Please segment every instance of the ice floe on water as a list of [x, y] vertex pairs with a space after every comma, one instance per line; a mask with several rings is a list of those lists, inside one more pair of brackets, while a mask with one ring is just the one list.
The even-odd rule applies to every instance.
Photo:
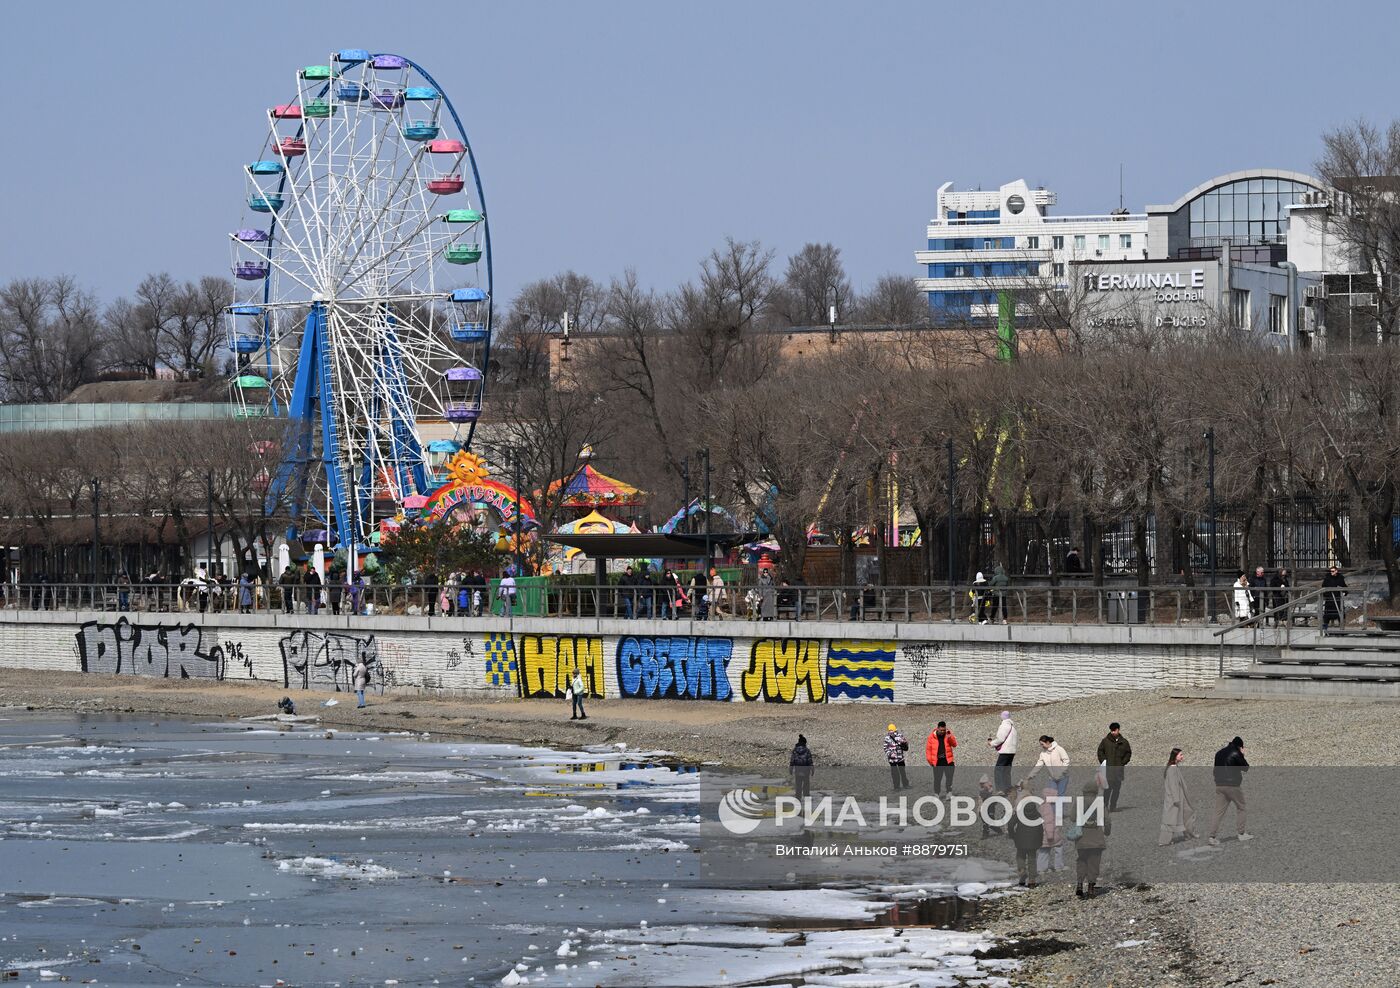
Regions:
[[278, 862], [278, 870], [319, 878], [352, 878], [372, 881], [399, 878], [399, 873], [391, 869], [375, 864], [371, 861], [359, 862], [354, 861], [344, 862], [334, 858], [309, 856], [283, 860]]

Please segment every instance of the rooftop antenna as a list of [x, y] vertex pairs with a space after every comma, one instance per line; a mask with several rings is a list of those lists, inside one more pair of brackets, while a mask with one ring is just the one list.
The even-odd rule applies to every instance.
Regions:
[[1124, 168], [1123, 163], [1120, 162], [1120, 200], [1119, 207], [1120, 211], [1124, 210]]

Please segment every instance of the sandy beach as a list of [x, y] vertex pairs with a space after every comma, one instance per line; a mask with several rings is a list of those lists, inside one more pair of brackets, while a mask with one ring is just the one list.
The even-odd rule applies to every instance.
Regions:
[[[1025, 985], [1113, 985], [1119, 988], [1176, 984], [1376, 985], [1391, 981], [1391, 960], [1400, 953], [1400, 885], [1242, 884], [1118, 886], [1094, 901], [1080, 901], [1063, 881], [1006, 899], [982, 912], [986, 927], [997, 935], [1047, 939], [1046, 955], [1028, 958], [1014, 980]], [[798, 731], [807, 734], [819, 765], [879, 765], [883, 729], [892, 718], [918, 747], [936, 720], [946, 720], [959, 736], [958, 763], [962, 772], [983, 772], [994, 756], [982, 740], [997, 723], [997, 710], [860, 704], [794, 705], [682, 702], [599, 701], [590, 704], [587, 722], [570, 722], [565, 703], [411, 695], [373, 696], [370, 708], [355, 710], [353, 696], [339, 695], [337, 706], [324, 707], [328, 694], [296, 692], [299, 713], [318, 715], [326, 726], [426, 732], [435, 736], [557, 745], [624, 742], [635, 748], [666, 749], [689, 761], [782, 765]], [[1251, 763], [1258, 765], [1394, 765], [1400, 762], [1400, 703], [1174, 698], [1164, 691], [1101, 695], [1015, 710], [1025, 752], [1039, 733], [1054, 734], [1080, 766], [1088, 763], [1110, 720], [1120, 721], [1140, 763], [1160, 765], [1171, 746], [1183, 746], [1196, 764], [1208, 764], [1216, 748], [1238, 733], [1247, 740]], [[128, 678], [99, 680], [79, 674], [0, 672], [0, 707], [225, 719], [271, 713], [286, 690], [265, 685]], [[910, 766], [926, 772], [919, 757]]]

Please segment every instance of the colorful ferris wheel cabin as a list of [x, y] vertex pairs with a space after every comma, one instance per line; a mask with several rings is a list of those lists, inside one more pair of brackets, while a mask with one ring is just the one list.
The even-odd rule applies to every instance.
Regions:
[[439, 95], [436, 89], [429, 87], [416, 86], [407, 88], [404, 93], [404, 98], [409, 101], [429, 101], [437, 99]]
[[235, 231], [233, 236], [237, 240], [244, 243], [262, 243], [268, 241], [268, 232], [260, 229], [245, 228]]
[[274, 106], [271, 111], [273, 118], [278, 119], [301, 119], [303, 115], [302, 108], [299, 104], [284, 104]]
[[335, 56], [335, 60], [342, 63], [351, 64], [367, 61], [371, 55], [367, 50], [361, 49], [340, 49]]
[[279, 162], [270, 160], [259, 160], [250, 163], [248, 166], [249, 173], [256, 175], [276, 175], [283, 173], [283, 167]]
[[480, 260], [482, 253], [480, 244], [454, 244], [446, 248], [444, 252], [445, 259], [450, 263], [457, 264], [473, 264]]
[[481, 322], [465, 322], [449, 326], [449, 335], [455, 342], [473, 344], [484, 343], [488, 335], [485, 323]]
[[308, 80], [329, 80], [332, 76], [332, 70], [330, 66], [326, 65], [311, 65], [303, 68], [300, 73], [301, 78]]
[[444, 222], [455, 224], [474, 224], [479, 222], [483, 219], [483, 215], [479, 212], [473, 209], [456, 209], [448, 211], [444, 217]]
[[245, 374], [234, 378], [233, 388], [243, 406], [237, 412], [238, 417], [261, 417], [267, 415], [271, 401], [271, 390], [269, 382], [259, 375]]
[[430, 180], [427, 184], [428, 190], [436, 194], [452, 194], [462, 191], [464, 183], [460, 173]]
[[369, 91], [363, 86], [354, 83], [342, 85], [337, 89], [337, 98], [344, 102], [360, 102], [369, 95]]
[[404, 134], [407, 139], [414, 141], [429, 141], [437, 137], [440, 132], [439, 127], [429, 122], [414, 122], [405, 127]]
[[402, 107], [404, 100], [403, 92], [399, 90], [383, 89], [371, 97], [371, 108], [382, 110], [393, 110]]
[[233, 272], [236, 278], [243, 280], [260, 280], [266, 278], [269, 272], [269, 266], [258, 262], [250, 261], [243, 261], [234, 265]]
[[397, 70], [407, 68], [407, 60], [400, 56], [389, 54], [381, 54], [373, 57], [371, 63], [371, 67], [377, 70]]
[[427, 145], [427, 152], [435, 154], [462, 154], [465, 150], [465, 145], [460, 141], [453, 139], [440, 139], [431, 141]]
[[284, 204], [284, 196], [272, 194], [270, 195], [254, 195], [249, 197], [248, 204], [252, 210], [260, 212], [275, 212], [281, 209]]
[[450, 368], [444, 373], [443, 386], [445, 419], [450, 422], [457, 423], [471, 422], [477, 420], [480, 414], [480, 390], [482, 382], [482, 372], [474, 367], [466, 366]]
[[335, 111], [335, 105], [326, 100], [322, 99], [315, 99], [307, 102], [302, 109], [303, 116], [310, 118], [324, 118], [332, 116]]
[[458, 303], [478, 303], [486, 301], [487, 297], [487, 293], [484, 289], [477, 287], [455, 289], [451, 294], [451, 301]]
[[293, 137], [286, 137], [281, 140], [277, 146], [279, 153], [285, 157], [293, 157], [302, 155], [306, 153], [307, 145], [304, 139]]

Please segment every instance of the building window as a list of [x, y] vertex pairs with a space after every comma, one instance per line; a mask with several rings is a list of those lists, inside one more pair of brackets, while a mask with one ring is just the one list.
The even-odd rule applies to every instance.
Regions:
[[992, 239], [983, 239], [983, 250], [989, 250], [996, 249], [997, 241]]
[[1098, 236], [1098, 251], [1103, 252], [1109, 250], [1110, 236], [1106, 234], [1102, 234]]
[[965, 266], [959, 265], [954, 265], [952, 271], [952, 277], [961, 278], [967, 276], [967, 271]]
[[1286, 331], [1285, 320], [1285, 307], [1286, 301], [1285, 297], [1271, 294], [1269, 304], [1269, 329], [1270, 333], [1283, 335]]
[[1056, 235], [1052, 237], [1052, 249], [1057, 250], [1062, 250], [1064, 247], [1064, 237], [1061, 235]]
[[1120, 234], [1119, 241], [1120, 249], [1131, 249], [1132, 245], [1132, 234]]
[[1086, 246], [1086, 239], [1085, 235], [1074, 235], [1074, 246], [1075, 250], [1080, 251], [1084, 250]]
[[1039, 249], [1039, 236], [1028, 236], [1026, 242], [1027, 249]]
[[1056, 278], [1063, 278], [1065, 275], [1065, 264], [1061, 262], [1058, 262], [1053, 264], [1053, 273]]
[[1250, 329], [1250, 321], [1249, 292], [1244, 290], [1232, 289], [1230, 294], [1231, 312], [1231, 320], [1234, 328], [1246, 330]]

